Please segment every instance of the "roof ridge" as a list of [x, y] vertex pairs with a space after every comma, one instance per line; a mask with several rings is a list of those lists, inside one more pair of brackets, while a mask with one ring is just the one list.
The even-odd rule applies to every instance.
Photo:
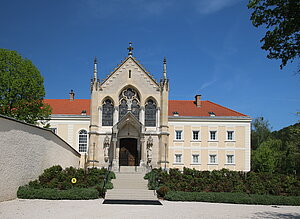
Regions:
[[231, 109], [223, 106], [215, 103], [211, 101], [207, 100], [206, 101], [218, 106], [231, 111], [237, 113], [238, 113], [244, 116], [248, 116], [248, 115], [241, 113], [237, 111]]

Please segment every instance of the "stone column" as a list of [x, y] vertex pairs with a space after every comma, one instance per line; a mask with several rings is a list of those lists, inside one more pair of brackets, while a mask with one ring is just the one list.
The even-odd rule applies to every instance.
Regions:
[[113, 120], [113, 125], [114, 125], [118, 122], [119, 108], [120, 107], [116, 106], [114, 107]]
[[102, 106], [99, 106], [98, 108], [99, 118], [99, 122], [98, 126], [101, 127], [102, 127], [102, 110], [103, 110]]
[[160, 126], [160, 107], [157, 107], [156, 114], [156, 127], [159, 128]]
[[140, 112], [140, 121], [144, 126], [145, 124], [145, 108], [146, 107], [142, 106], [139, 108], [141, 109]]
[[143, 166], [145, 163], [146, 158], [145, 151], [146, 153], [145, 146], [145, 142], [144, 137], [141, 137], [140, 142], [140, 152], [141, 156], [140, 161], [140, 166]]

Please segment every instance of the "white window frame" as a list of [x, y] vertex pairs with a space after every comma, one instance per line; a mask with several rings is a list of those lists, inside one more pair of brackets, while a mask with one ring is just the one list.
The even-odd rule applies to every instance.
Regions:
[[[200, 131], [198, 130], [192, 130], [192, 141], [200, 141]], [[194, 132], [198, 132], [198, 137], [196, 140], [194, 137]]]
[[[226, 134], [228, 135], [226, 137], [227, 141], [234, 141], [235, 140], [234, 136], [235, 132], [232, 130], [228, 130]], [[229, 133], [232, 133], [231, 137], [233, 138], [231, 139], [229, 139]]]
[[[183, 161], [183, 155], [179, 153], [175, 153], [174, 156], [174, 164], [183, 164], [182, 159]], [[180, 159], [180, 160], [178, 163], [177, 158], [178, 156]]]
[[[209, 141], [217, 141], [218, 140], [217, 135], [217, 131], [215, 130], [210, 130], [209, 133]], [[215, 134], [215, 138], [213, 139], [211, 138], [212, 136], [213, 131]]]
[[[229, 165], [234, 165], [235, 163], [235, 155], [233, 154], [226, 154], [226, 164]], [[228, 162], [228, 157], [231, 156], [232, 156], [232, 162], [230, 162], [232, 163]]]
[[[78, 130], [77, 135], [78, 150], [78, 152], [83, 154], [88, 152], [89, 138], [88, 131], [84, 128], [82, 128]], [[87, 135], [86, 144], [86, 151], [82, 152], [80, 152], [80, 143], [81, 145], [80, 140], [80, 132], [82, 131], [86, 131], [86, 137]]]
[[[200, 154], [196, 153], [193, 153], [191, 159], [192, 163], [191, 161], [191, 164], [200, 164]], [[197, 156], [198, 158], [198, 162], [195, 162], [194, 160], [194, 156]]]
[[[183, 130], [175, 130], [175, 137], [174, 135], [175, 139], [173, 140], [178, 141], [182, 141], [183, 139]], [[177, 137], [177, 132], [180, 132], [180, 139], [178, 138]]]
[[[217, 154], [209, 154], [208, 157], [209, 161], [208, 159], [208, 164], [213, 165], [217, 165], [218, 163], [218, 159]], [[210, 162], [212, 161], [211, 158], [213, 155], [215, 158], [215, 162]]]

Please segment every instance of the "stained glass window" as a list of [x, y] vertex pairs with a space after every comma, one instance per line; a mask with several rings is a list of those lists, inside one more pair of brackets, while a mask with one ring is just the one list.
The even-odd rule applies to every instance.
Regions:
[[145, 126], [155, 127], [156, 125], [156, 106], [153, 100], [149, 99], [151, 100], [148, 100], [145, 106]]
[[122, 91], [119, 97], [120, 101], [119, 110], [119, 120], [129, 111], [131, 111], [134, 116], [138, 119], [139, 119], [140, 108], [140, 104], [139, 103], [140, 99], [138, 93], [132, 88], [126, 88], [126, 89]]
[[114, 107], [110, 99], [106, 99], [108, 100], [105, 100], [102, 108], [102, 125], [105, 126], [112, 126], [113, 124], [113, 117]]
[[121, 103], [119, 106], [119, 120], [126, 114], [128, 109], [127, 110], [127, 106], [128, 108], [127, 103], [125, 99], [123, 99], [122, 98]]

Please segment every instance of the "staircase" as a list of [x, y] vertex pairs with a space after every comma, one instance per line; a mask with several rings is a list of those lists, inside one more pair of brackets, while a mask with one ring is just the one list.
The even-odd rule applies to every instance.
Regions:
[[107, 191], [105, 198], [104, 204], [157, 204], [162, 205], [158, 200], [154, 190], [148, 190], [148, 181], [143, 179], [145, 172], [130, 172], [127, 168], [126, 171], [122, 172], [115, 173], [117, 178], [112, 180], [113, 185], [113, 189]]

